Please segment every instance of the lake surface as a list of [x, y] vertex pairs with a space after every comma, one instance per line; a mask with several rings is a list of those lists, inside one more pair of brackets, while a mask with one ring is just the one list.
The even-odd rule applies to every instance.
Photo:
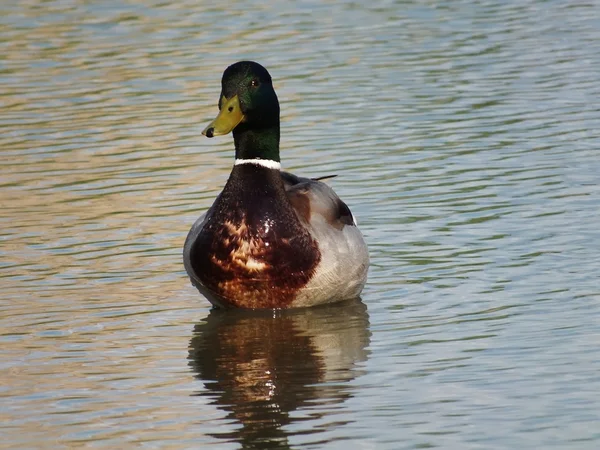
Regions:
[[[158, 448], [423, 449], [597, 449], [600, 445], [600, 25], [598, 2], [533, 1], [439, 2], [233, 2], [225, 9], [194, 1], [18, 1], [0, 5], [0, 194], [1, 448], [130, 447]], [[307, 176], [338, 174], [330, 183], [353, 210], [369, 245], [372, 266], [362, 299], [322, 308], [285, 312], [211, 312], [209, 303], [191, 286], [182, 266], [181, 250], [188, 229], [221, 190], [234, 161], [231, 136], [208, 140], [199, 133], [215, 114], [223, 68], [240, 59], [255, 59], [270, 69], [282, 108], [282, 161], [285, 169]]]

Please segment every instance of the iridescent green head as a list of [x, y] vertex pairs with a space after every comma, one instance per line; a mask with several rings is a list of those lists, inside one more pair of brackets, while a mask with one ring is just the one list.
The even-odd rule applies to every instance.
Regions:
[[279, 127], [279, 103], [272, 84], [271, 76], [265, 68], [256, 62], [248, 61], [242, 61], [229, 66], [225, 71], [222, 78], [222, 89], [219, 101], [219, 115], [204, 129], [203, 134], [209, 137], [224, 135], [238, 128], [258, 130], [264, 128]]

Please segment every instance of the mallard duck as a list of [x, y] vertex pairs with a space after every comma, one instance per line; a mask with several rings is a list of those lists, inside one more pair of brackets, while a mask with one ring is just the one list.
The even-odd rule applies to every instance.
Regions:
[[279, 146], [280, 136], [280, 107], [269, 72], [257, 62], [241, 61], [228, 67], [223, 74], [218, 116], [201, 133], [209, 138], [234, 132], [235, 162], [226, 185], [207, 212], [194, 223], [184, 244], [184, 265], [193, 285], [216, 307], [258, 308], [287, 308], [312, 306], [358, 297], [366, 281], [369, 259], [366, 243], [349, 208], [328, 185], [318, 179], [303, 178], [281, 171]]

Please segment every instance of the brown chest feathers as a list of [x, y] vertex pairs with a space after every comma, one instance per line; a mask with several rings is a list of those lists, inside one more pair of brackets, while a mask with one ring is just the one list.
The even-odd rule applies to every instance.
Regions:
[[299, 290], [306, 285], [313, 275], [321, 257], [317, 244], [307, 231], [301, 227], [280, 224], [268, 218], [253, 222], [244, 217], [239, 220], [217, 221], [215, 225], [208, 223], [192, 249], [191, 256], [192, 267], [203, 286], [218, 297], [218, 301], [224, 306], [247, 308], [286, 308], [291, 304]]

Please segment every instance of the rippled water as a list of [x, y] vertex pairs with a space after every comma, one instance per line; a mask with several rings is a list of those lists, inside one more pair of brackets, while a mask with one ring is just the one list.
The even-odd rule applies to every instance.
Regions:
[[[600, 226], [600, 106], [600, 26], [597, 2], [530, 1], [358, 3], [350, 2], [236, 2], [225, 9], [192, 2], [24, 1], [0, 4], [0, 153], [1, 432], [3, 449], [75, 446], [190, 448], [219, 444], [219, 448], [474, 448], [597, 448], [600, 443]], [[184, 274], [180, 250], [191, 223], [209, 206], [227, 178], [233, 160], [231, 137], [206, 140], [199, 133], [215, 112], [222, 69], [238, 59], [255, 59], [271, 70], [282, 106], [283, 166], [301, 175], [339, 174], [331, 184], [353, 209], [369, 244], [372, 266], [362, 301], [303, 311], [254, 313], [211, 311]]]

